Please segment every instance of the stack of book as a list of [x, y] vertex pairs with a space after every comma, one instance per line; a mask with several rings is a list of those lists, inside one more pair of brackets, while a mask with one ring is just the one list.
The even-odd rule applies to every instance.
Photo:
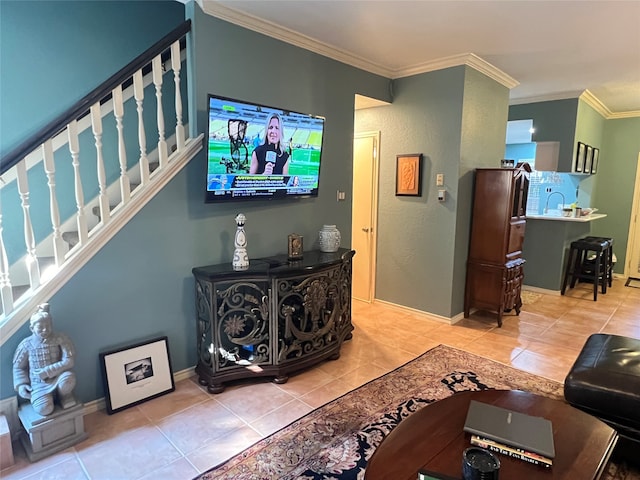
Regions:
[[471, 444], [536, 465], [548, 468], [552, 466], [555, 455], [552, 426], [550, 421], [544, 418], [523, 414], [492, 405], [471, 400], [463, 431], [471, 433]]
[[553, 461], [554, 460], [545, 456], [507, 445], [497, 441], [476, 435], [471, 435], [471, 444], [483, 448], [505, 455], [525, 461], [536, 465], [543, 466], [548, 468], [552, 466]]

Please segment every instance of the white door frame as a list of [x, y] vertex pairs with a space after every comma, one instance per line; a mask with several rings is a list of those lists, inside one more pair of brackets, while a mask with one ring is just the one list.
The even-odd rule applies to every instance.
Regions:
[[[638, 223], [638, 218], [640, 214], [640, 154], [639, 152], [636, 172], [635, 183], [631, 215], [630, 220], [626, 254], [625, 256], [624, 275], [627, 278], [631, 273], [631, 269], [632, 261], [640, 261], [640, 226]], [[637, 272], [633, 272], [637, 277]]]
[[[369, 301], [373, 302], [375, 298], [376, 275], [377, 241], [378, 194], [379, 168], [380, 131], [368, 131], [354, 134], [354, 140], [361, 138], [373, 138], [373, 157], [371, 177], [372, 184], [371, 189], [371, 212], [370, 227], [371, 229], [369, 238], [370, 256], [368, 264], [370, 282], [368, 296]], [[352, 199], [352, 210], [355, 202], [362, 199]], [[353, 175], [356, 176], [355, 167], [355, 157], [354, 159], [354, 168]]]

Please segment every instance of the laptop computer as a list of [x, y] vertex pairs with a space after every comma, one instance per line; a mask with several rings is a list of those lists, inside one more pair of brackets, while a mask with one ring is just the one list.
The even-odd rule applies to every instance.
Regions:
[[538, 417], [516, 412], [490, 404], [471, 400], [464, 426], [464, 431], [508, 445], [541, 455], [551, 459], [555, 457], [552, 423], [543, 417]]

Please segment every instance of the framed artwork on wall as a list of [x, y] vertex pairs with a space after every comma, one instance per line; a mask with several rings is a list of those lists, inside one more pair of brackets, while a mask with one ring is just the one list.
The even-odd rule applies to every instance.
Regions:
[[599, 158], [599, 149], [594, 147], [593, 150], [593, 157], [591, 167], [591, 174], [593, 174], [597, 173], [598, 164]]
[[589, 145], [586, 145], [586, 150], [584, 166], [583, 172], [586, 173], [591, 173], [592, 164], [593, 156], [593, 147]]
[[580, 173], [584, 171], [584, 166], [586, 154], [586, 144], [582, 143], [583, 142], [578, 142], [576, 154], [575, 166], [574, 171]]
[[396, 172], [396, 196], [421, 196], [422, 154], [405, 154], [401, 155], [397, 155]]
[[111, 414], [175, 390], [175, 386], [170, 361], [167, 337], [160, 337], [150, 341], [99, 354], [103, 372], [103, 377], [107, 412]]

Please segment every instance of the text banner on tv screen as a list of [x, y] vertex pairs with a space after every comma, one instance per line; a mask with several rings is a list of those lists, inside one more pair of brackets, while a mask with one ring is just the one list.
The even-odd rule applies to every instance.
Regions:
[[206, 202], [317, 196], [322, 152], [323, 133], [325, 118], [221, 97], [209, 94], [208, 99], [208, 121]]

